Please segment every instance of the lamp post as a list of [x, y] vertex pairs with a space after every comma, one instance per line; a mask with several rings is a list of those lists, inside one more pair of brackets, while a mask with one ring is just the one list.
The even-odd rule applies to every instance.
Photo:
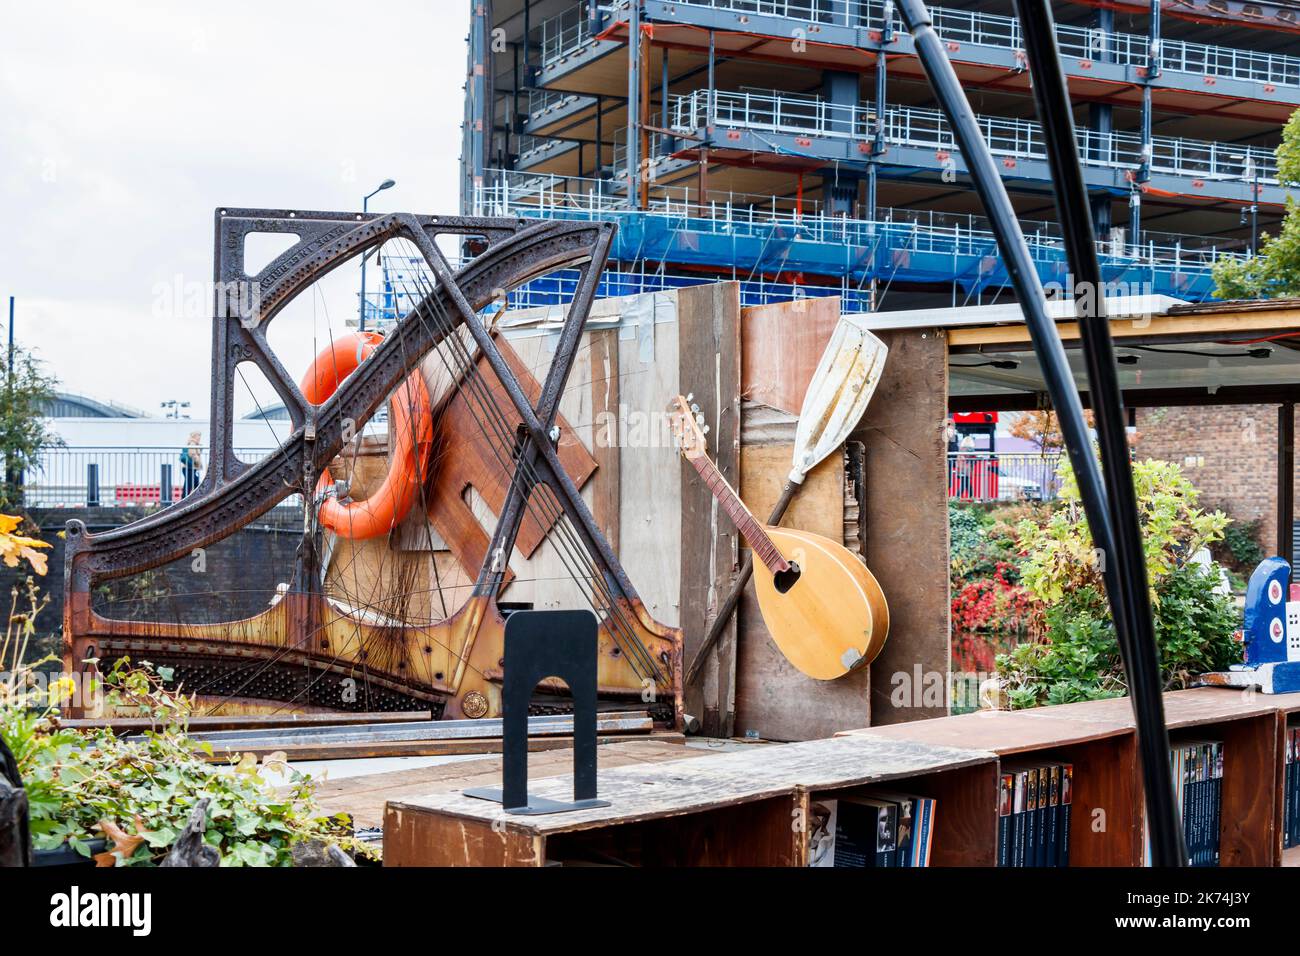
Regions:
[[[363, 255], [361, 261], [361, 284], [359, 318], [359, 330], [364, 331], [366, 327], [366, 261], [367, 255]], [[368, 212], [368, 200], [379, 192], [390, 188], [397, 184], [390, 178], [384, 180], [377, 188], [363, 197], [363, 214]]]

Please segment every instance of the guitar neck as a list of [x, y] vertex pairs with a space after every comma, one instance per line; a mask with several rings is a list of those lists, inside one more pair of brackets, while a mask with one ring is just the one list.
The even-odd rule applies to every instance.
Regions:
[[782, 556], [765, 530], [719, 471], [714, 463], [706, 455], [702, 454], [690, 460], [709, 488], [742, 535], [750, 545], [754, 553], [773, 574], [788, 570], [790, 565]]

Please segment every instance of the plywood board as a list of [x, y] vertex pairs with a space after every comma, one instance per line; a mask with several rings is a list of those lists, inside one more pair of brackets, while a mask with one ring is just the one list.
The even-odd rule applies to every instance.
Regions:
[[741, 344], [743, 359], [742, 390], [743, 398], [798, 415], [808, 385], [841, 314], [839, 296], [804, 299], [745, 308], [742, 313]]
[[[865, 444], [865, 514], [866, 562], [880, 584], [891, 611], [890, 637], [872, 667], [872, 723], [886, 724], [947, 714], [946, 683], [950, 667], [950, 609], [948, 564], [948, 484], [944, 427], [947, 416], [947, 348], [942, 336], [931, 330], [894, 330], [879, 333], [890, 350], [881, 379], [861, 424], [851, 437]], [[923, 693], [927, 681], [945, 689], [939, 702]]]
[[[736, 732], [771, 740], [792, 741], [827, 737], [848, 726], [864, 726], [870, 722], [870, 669], [852, 673], [833, 681], [819, 681], [808, 678], [789, 663], [771, 639], [761, 617], [751, 581], [738, 610], [737, 711]], [[832, 455], [811, 471], [780, 524], [819, 534], [840, 542], [844, 525], [844, 469], [840, 455]], [[793, 446], [789, 444], [746, 446], [741, 453], [741, 496], [756, 514], [767, 516], [780, 495], [791, 466]]]
[[[734, 486], [739, 485], [740, 405], [740, 309], [738, 284], [723, 283], [680, 290], [678, 294], [678, 359], [682, 391], [688, 392], [707, 426], [709, 451], [723, 477]], [[695, 469], [684, 461], [679, 464], [681, 491], [681, 619], [686, 660], [693, 660], [732, 582], [737, 562], [738, 535], [728, 516]], [[733, 733], [735, 707], [735, 659], [736, 621], [732, 618], [708, 656], [694, 684], [686, 689], [686, 710], [700, 718], [704, 735], [727, 737]]]
[[[619, 516], [620, 558], [632, 584], [654, 618], [667, 625], [678, 626], [681, 573], [679, 551], [682, 532], [682, 509], [679, 456], [668, 433], [665, 409], [668, 401], [679, 392], [678, 359], [678, 322], [667, 321], [619, 331], [636, 333], [619, 339], [618, 358], [620, 400], [618, 420], [621, 482]], [[673, 292], [668, 302], [675, 308], [678, 293]]]

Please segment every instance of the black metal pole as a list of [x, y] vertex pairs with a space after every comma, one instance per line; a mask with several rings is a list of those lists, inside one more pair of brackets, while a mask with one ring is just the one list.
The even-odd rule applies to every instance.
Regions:
[[1161, 678], [1121, 391], [1106, 311], [1105, 288], [1097, 254], [1088, 194], [1078, 153], [1069, 92], [1056, 44], [1054, 23], [1048, 0], [1015, 0], [1031, 71], [1033, 89], [1054, 183], [1054, 193], [1075, 287], [1073, 292], [1105, 478], [1106, 499], [1114, 546], [1102, 554], [1109, 571], [1105, 581], [1130, 691], [1130, 699], [1136, 721], [1154, 862], [1158, 865], [1182, 865], [1186, 860], [1182, 827], [1170, 776], [1168, 735], [1164, 719]]

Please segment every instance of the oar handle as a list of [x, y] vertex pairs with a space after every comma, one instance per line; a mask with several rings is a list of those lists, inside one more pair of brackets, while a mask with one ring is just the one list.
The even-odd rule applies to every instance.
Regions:
[[[742, 563], [731, 591], [721, 606], [704, 640], [696, 652], [686, 673], [685, 684], [693, 683], [701, 669], [707, 654], [720, 638], [731, 617], [735, 612], [746, 585], [753, 573], [753, 555], [752, 550]], [[779, 523], [802, 482], [787, 480], [782, 492], [769, 517], [767, 524], [773, 526]]]

